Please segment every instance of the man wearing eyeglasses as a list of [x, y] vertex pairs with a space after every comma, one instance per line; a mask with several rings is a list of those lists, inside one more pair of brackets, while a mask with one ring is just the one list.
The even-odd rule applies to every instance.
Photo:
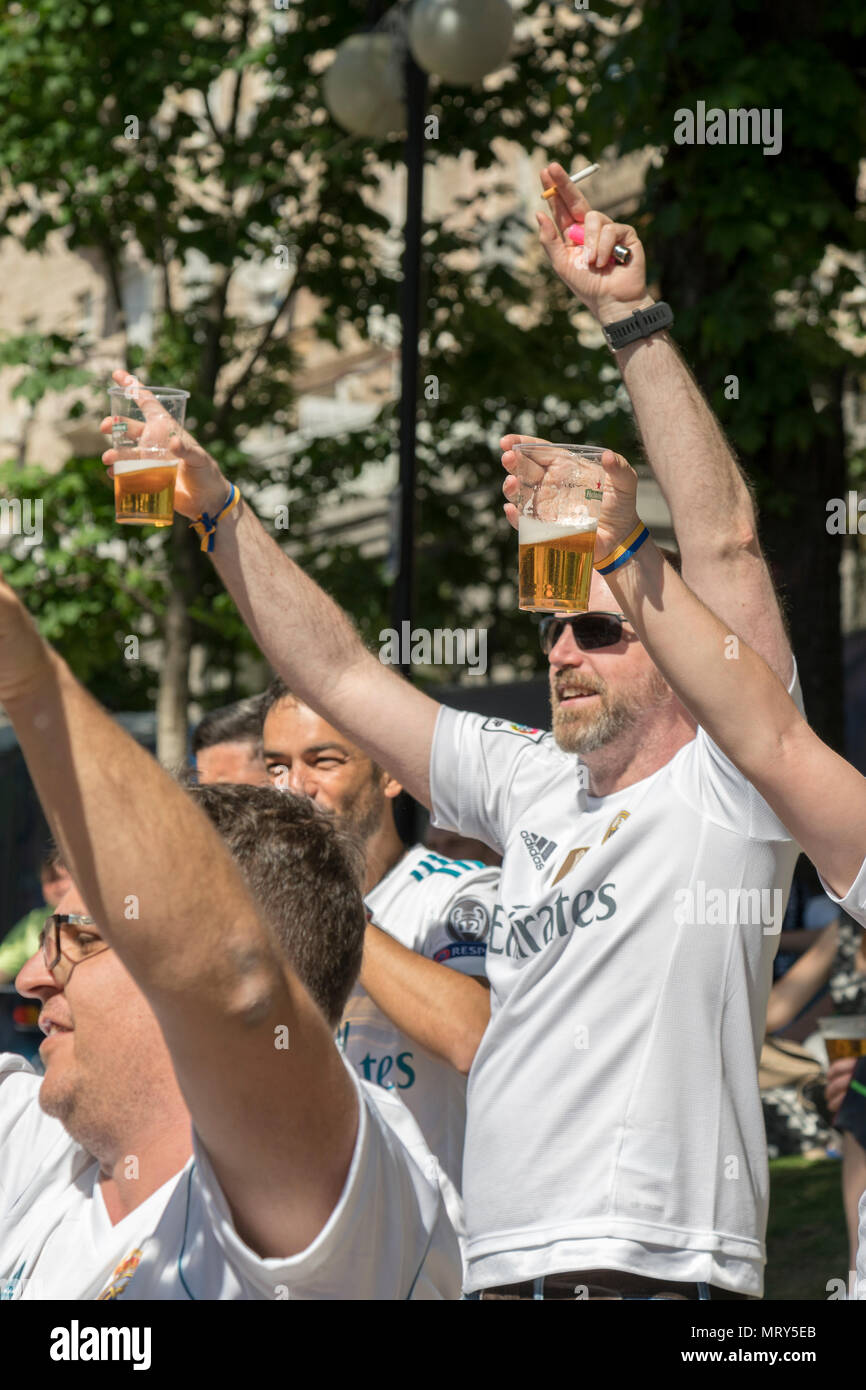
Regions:
[[[782, 824], [679, 704], [622, 614], [601, 573], [594, 574], [588, 615], [545, 624], [540, 633], [549, 664], [554, 734], [447, 709], [397, 678], [364, 649], [347, 616], [276, 546], [204, 450], [187, 434], [179, 444], [177, 508], [191, 518], [265, 656], [291, 689], [432, 809], [434, 823], [482, 840], [503, 853], [501, 897], [487, 936], [492, 1013], [470, 1071], [463, 1185], [468, 1231], [468, 1292], [480, 1298], [746, 1298], [762, 1291], [768, 1176], [756, 1062], [779, 926], [797, 852]], [[793, 661], [771, 580], [759, 547], [750, 492], [712, 414], [667, 334], [671, 312], [647, 296], [643, 247], [634, 231], [592, 210], [560, 165], [542, 174], [556, 225], [540, 217], [541, 241], [556, 271], [604, 328], [627, 387], [647, 454], [671, 510], [686, 580], [736, 637], [748, 641], [792, 690]], [[761, 913], [768, 894], [768, 919], [751, 920], [732, 890]], [[502, 441], [506, 469], [517, 468], [511, 434]], [[561, 238], [573, 223], [581, 223], [583, 246]], [[611, 258], [616, 245], [628, 252], [627, 264]]]
[[361, 855], [356, 841], [313, 805], [265, 786], [201, 787], [187, 793], [92, 700], [38, 634], [8, 585], [0, 577], [0, 694], [72, 882], [17, 981], [19, 991], [41, 1002], [43, 1079], [16, 1055], [0, 1054], [0, 1299], [433, 1299], [458, 1297], [462, 1262], [434, 1162], [408, 1112], [385, 1091], [358, 1082], [334, 1045], [333, 1032], [360, 965], [365, 919], [360, 889]]

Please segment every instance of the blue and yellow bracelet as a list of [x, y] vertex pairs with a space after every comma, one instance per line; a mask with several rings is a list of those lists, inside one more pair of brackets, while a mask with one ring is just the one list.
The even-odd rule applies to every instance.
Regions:
[[229, 484], [230, 490], [228, 498], [218, 512], [211, 518], [206, 512], [202, 513], [198, 520], [190, 523], [190, 529], [194, 529], [201, 538], [201, 551], [206, 552], [212, 552], [214, 548], [214, 538], [219, 521], [240, 502], [240, 493], [234, 484]]
[[617, 569], [629, 561], [637, 551], [649, 537], [648, 528], [640, 521], [633, 531], [604, 558], [594, 563], [594, 568], [600, 575], [606, 575]]

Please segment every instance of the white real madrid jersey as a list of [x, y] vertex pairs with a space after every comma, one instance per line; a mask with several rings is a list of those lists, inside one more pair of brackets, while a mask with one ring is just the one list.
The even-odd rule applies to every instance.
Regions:
[[442, 708], [430, 760], [434, 823], [480, 838], [504, 851], [499, 900], [489, 932], [487, 958], [493, 1012], [470, 1074], [463, 1192], [468, 1238], [468, 1291], [559, 1272], [611, 1268], [685, 1282], [705, 1282], [749, 1294], [761, 1293], [768, 1194], [767, 1149], [756, 1073], [772, 967], [797, 849], [767, 805], [702, 730], [653, 775], [606, 797], [588, 795], [586, 769], [542, 731]]
[[18, 1056], [0, 1053], [0, 1299], [249, 1300], [458, 1299], [461, 1291], [460, 1247], [446, 1207], [437, 1165], [407, 1110], [382, 1089], [357, 1083], [360, 1117], [354, 1154], [342, 1193], [326, 1225], [307, 1249], [287, 1259], [259, 1257], [240, 1237], [208, 1157], [196, 1138], [194, 1154], [181, 1171], [115, 1226], [108, 1221], [98, 1184], [99, 1165], [37, 1102], [42, 1079]]
[[[405, 946], [445, 967], [484, 977], [487, 936], [495, 905], [499, 871], [472, 861], [451, 860], [416, 844], [365, 897], [372, 922]], [[466, 1108], [466, 1079], [456, 1069], [404, 1034], [386, 1017], [359, 984], [348, 1001], [337, 1033], [338, 1045], [363, 1079], [395, 1092], [411, 1112], [450, 1181], [460, 1191]]]

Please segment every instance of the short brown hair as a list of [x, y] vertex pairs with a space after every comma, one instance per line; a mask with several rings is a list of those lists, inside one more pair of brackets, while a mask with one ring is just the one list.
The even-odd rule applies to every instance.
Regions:
[[186, 789], [208, 815], [242, 872], [279, 949], [333, 1027], [337, 1025], [360, 970], [366, 921], [362, 892], [364, 857], [356, 838], [313, 803], [276, 788], [238, 784], [189, 785]]

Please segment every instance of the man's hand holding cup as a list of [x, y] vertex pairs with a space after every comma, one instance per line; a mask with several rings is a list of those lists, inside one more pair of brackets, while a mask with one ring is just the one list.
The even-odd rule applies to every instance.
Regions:
[[[224, 504], [229, 493], [229, 484], [222, 474], [217, 463], [194, 439], [185, 429], [178, 432], [171, 428], [173, 423], [168, 413], [150, 391], [125, 370], [118, 370], [112, 373], [113, 380], [128, 391], [135, 389], [135, 400], [145, 417], [145, 424], [132, 420], [124, 421], [126, 435], [133, 439], [139, 438], [145, 430], [158, 431], [163, 416], [165, 427], [165, 450], [179, 458], [174, 497], [175, 510], [194, 521], [204, 513], [215, 515]], [[120, 460], [120, 451], [110, 447], [102, 456], [102, 462], [108, 466], [108, 476], [113, 477], [113, 465]], [[114, 431], [115, 419], [109, 415], [101, 422], [100, 431], [110, 437]]]

